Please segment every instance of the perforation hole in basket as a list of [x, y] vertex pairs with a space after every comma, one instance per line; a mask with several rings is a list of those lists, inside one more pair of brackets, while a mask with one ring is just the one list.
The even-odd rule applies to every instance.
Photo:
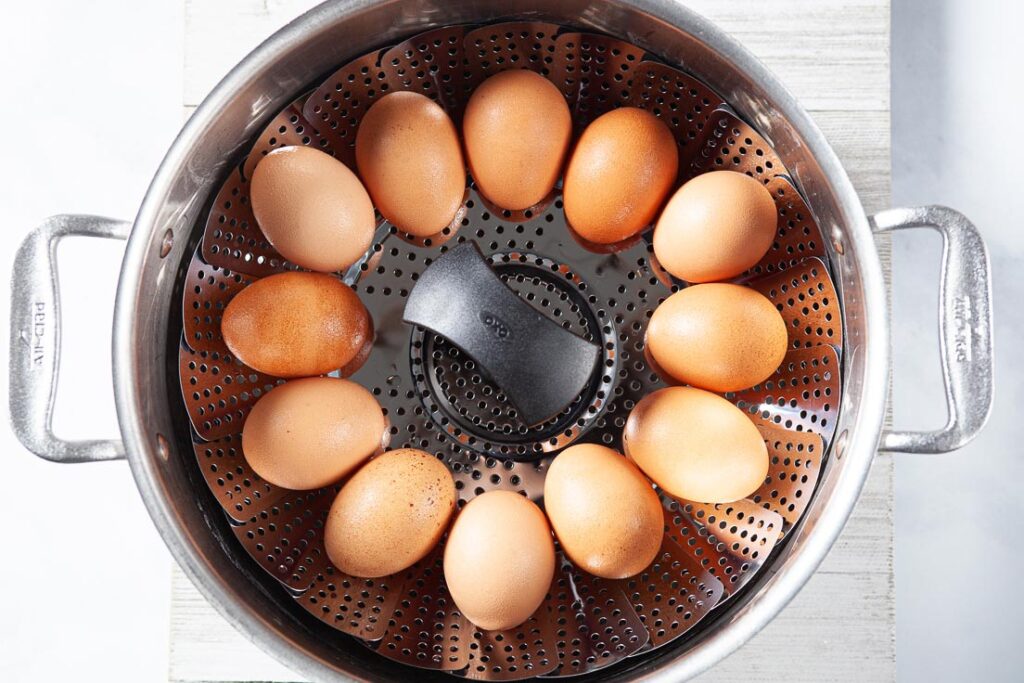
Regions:
[[657, 557], [651, 565], [637, 576], [613, 582], [624, 591], [649, 634], [649, 648], [656, 648], [671, 642], [693, 628], [723, 597], [723, 584], [709, 567], [703, 565], [688, 548], [681, 545], [667, 534]]
[[634, 70], [643, 58], [644, 51], [629, 43], [604, 35], [581, 33], [566, 33], [558, 36], [556, 42], [556, 58], [553, 65], [551, 79], [568, 98], [573, 114], [574, 125], [579, 132], [593, 120], [605, 112], [629, 102]]
[[603, 668], [639, 651], [647, 644], [649, 636], [643, 622], [633, 609], [629, 599], [620, 586], [612, 582], [604, 581], [575, 568], [561, 555], [553, 588], [548, 600], [554, 624], [559, 666], [549, 677], [573, 676]]
[[724, 586], [724, 597], [732, 595], [754, 576], [779, 540], [784, 521], [780, 515], [746, 499], [730, 503], [706, 504], [677, 500], [663, 495], [669, 511], [667, 536], [684, 548], [688, 557], [693, 557], [702, 567], [720, 580]]
[[719, 170], [730, 170], [747, 174], [766, 184], [776, 175], [785, 175], [787, 171], [770, 144], [750, 126], [742, 121], [726, 108], [720, 108], [712, 113], [707, 125], [707, 133], [704, 137], [699, 153], [694, 158], [688, 172], [691, 177], [704, 172]]
[[546, 76], [551, 73], [556, 47], [556, 35], [559, 29], [558, 25], [532, 22], [524, 22], [481, 27], [468, 32], [464, 41], [465, 51], [469, 72], [486, 77], [507, 69], [526, 68]]
[[795, 349], [788, 352], [781, 366], [770, 378], [752, 388], [726, 395], [739, 409], [746, 411], [754, 422], [793, 431], [806, 431], [819, 435], [828, 444], [833, 437], [839, 410], [840, 390], [839, 359], [836, 350], [830, 346], [818, 346], [810, 348]]
[[255, 141], [240, 168], [233, 170], [218, 193], [209, 212], [201, 250], [203, 260], [211, 265], [256, 276], [262, 276], [297, 267], [285, 260], [268, 241], [256, 222], [250, 202], [249, 185], [252, 173], [260, 159], [275, 148], [286, 146], [309, 146], [333, 155], [335, 151], [328, 138], [322, 135], [302, 114], [301, 107], [306, 98], [302, 96], [270, 121]]
[[764, 425], [758, 427], [767, 446], [769, 458], [769, 471], [764, 484], [750, 496], [752, 501], [779, 514], [784, 520], [783, 535], [799, 521], [810, 501], [819, 477], [824, 451], [822, 437], [809, 432], [798, 432]]
[[309, 587], [303, 594], [296, 596], [296, 602], [312, 615], [336, 629], [367, 641], [377, 641], [384, 637], [389, 617], [393, 614], [404, 591], [401, 575], [370, 579], [353, 577], [338, 570], [324, 555], [324, 561], [318, 565], [309, 569], [310, 581]]
[[256, 371], [236, 360], [222, 344], [218, 345], [211, 344], [208, 349], [193, 351], [182, 342], [179, 349], [179, 376], [187, 413], [198, 436], [204, 440], [214, 440], [240, 431], [245, 419], [253, 404], [263, 394], [284, 381]]
[[720, 97], [698, 80], [664, 64], [651, 61], [642, 61], [633, 70], [631, 87], [627, 99], [627, 104], [647, 109], [663, 120], [669, 127], [683, 150], [693, 149], [689, 152], [683, 151], [680, 158], [685, 159], [698, 153], [696, 147], [706, 134], [713, 112], [724, 103]]
[[186, 342], [192, 350], [223, 350], [224, 346], [221, 333], [221, 317], [229, 301], [242, 289], [253, 281], [252, 277], [204, 263], [197, 251], [190, 262], [184, 285], [183, 308], [183, 334]]
[[252, 470], [242, 454], [240, 434], [232, 434], [211, 442], [193, 444], [195, 455], [207, 484], [227, 514], [237, 522], [245, 522], [251, 519], [256, 511], [266, 509], [286, 496], [295, 495], [295, 491], [276, 486], [264, 480]]
[[843, 342], [841, 313], [837, 294], [824, 262], [817, 258], [808, 258], [795, 267], [751, 282], [750, 286], [762, 293], [774, 303], [786, 321], [791, 348], [804, 348], [824, 344], [841, 347]]
[[469, 661], [466, 640], [470, 626], [454, 606], [443, 577], [443, 545], [405, 572], [403, 590], [387, 623], [386, 631], [377, 649], [391, 659], [417, 667], [437, 670], [456, 671], [464, 669]]
[[309, 569], [320, 566], [325, 557], [323, 546], [323, 528], [327, 513], [339, 488], [334, 486], [313, 491], [301, 492], [281, 499], [275, 503], [255, 513], [244, 524], [231, 527], [236, 536], [251, 556], [258, 561], [266, 571], [294, 591], [303, 591], [308, 588], [315, 576]]

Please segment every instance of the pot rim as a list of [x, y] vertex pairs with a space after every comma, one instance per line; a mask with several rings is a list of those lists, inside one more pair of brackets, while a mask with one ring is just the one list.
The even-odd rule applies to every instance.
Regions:
[[[803, 530], [799, 550], [779, 560], [762, 579], [757, 594], [733, 613], [727, 622], [694, 646], [668, 659], [657, 670], [640, 672], [636, 680], [665, 683], [695, 676], [729, 655], [770, 622], [803, 587], [834, 543], [852, 511], [870, 469], [883, 426], [889, 378], [888, 319], [882, 271], [869, 224], [858, 197], [834, 151], [804, 109], [771, 72], [741, 44], [696, 12], [669, 0], [619, 0], [640, 11], [694, 35], [716, 48], [720, 56], [772, 92], [774, 106], [804, 140], [839, 208], [862, 273], [864, 324], [868, 332], [859, 351], [864, 354], [864, 382], [861, 399], [854, 409], [844, 404], [840, 410], [855, 410], [853, 426], [849, 429], [842, 470], [816, 524]], [[236, 629], [283, 664], [314, 680], [338, 679], [340, 672], [288, 642], [274, 627], [271, 617], [246, 608], [237, 586], [216, 578], [176, 513], [156, 471], [157, 449], [142, 423], [142, 405], [148, 399], [137, 378], [140, 361], [133, 349], [140, 309], [149, 307], [138, 299], [142, 268], [166, 193], [184, 166], [188, 153], [212, 118], [253, 75], [275, 61], [278, 55], [309, 39], [311, 33], [334, 25], [367, 6], [373, 0], [340, 0], [315, 6], [270, 36], [229, 72], [199, 106], [177, 136], [155, 174], [135, 220], [122, 265], [116, 300], [113, 334], [113, 370], [116, 407], [126, 452], [136, 484], [156, 527], [173, 556], [197, 589]]]

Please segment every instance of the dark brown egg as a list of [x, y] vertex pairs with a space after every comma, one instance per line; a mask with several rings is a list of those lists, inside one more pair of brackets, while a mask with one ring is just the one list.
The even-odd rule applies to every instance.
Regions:
[[372, 321], [365, 307], [351, 288], [333, 276], [319, 273], [286, 272], [258, 280], [246, 287], [230, 301], [224, 312], [221, 324], [222, 334], [227, 347], [236, 358], [256, 370], [278, 377], [304, 377], [324, 374], [340, 368], [345, 375], [353, 373], [365, 358], [373, 339]]

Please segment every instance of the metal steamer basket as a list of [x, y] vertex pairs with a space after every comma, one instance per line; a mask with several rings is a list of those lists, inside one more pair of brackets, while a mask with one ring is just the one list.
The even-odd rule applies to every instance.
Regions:
[[[11, 411], [17, 433], [32, 451], [60, 463], [127, 458], [150, 513], [173, 554], [198, 588], [237, 628], [287, 665], [315, 679], [400, 680], [458, 675], [487, 680], [574, 676], [606, 680], [680, 680], [708, 668], [757, 632], [793, 597], [828, 552], [855, 503], [876, 449], [931, 453], [957, 449], [982, 427], [991, 403], [991, 319], [987, 255], [974, 227], [958, 213], [938, 207], [886, 211], [869, 221], [835, 156], [800, 106], [746, 51], [707, 22], [672, 2], [558, 3], [326, 2], [272, 36], [229, 74], [192, 116], [159, 168], [134, 224], [84, 216], [55, 216], [28, 237], [15, 262], [11, 341]], [[666, 499], [666, 538], [654, 564], [632, 580], [606, 581], [587, 576], [562, 557], [547, 600], [524, 626], [504, 632], [480, 631], [462, 617], [446, 593], [438, 551], [402, 574], [371, 581], [343, 575], [326, 559], [319, 530], [337, 487], [309, 492], [286, 491], [262, 481], [246, 465], [238, 433], [252, 403], [281, 380], [251, 371], [230, 356], [219, 335], [219, 313], [241, 286], [290, 267], [264, 240], [247, 204], [247, 180], [260, 155], [280, 145], [314, 145], [351, 164], [355, 128], [375, 97], [409, 88], [436, 98], [457, 120], [470, 93], [483, 78], [507, 67], [542, 72], [566, 94], [577, 128], [621, 104], [648, 108], [668, 123], [680, 145], [681, 181], [716, 167], [743, 171], [766, 183], [779, 209], [778, 237], [765, 259], [739, 279], [773, 299], [790, 328], [790, 350], [780, 370], [762, 385], [728, 396], [758, 424], [772, 457], [769, 478], [749, 499], [716, 506]], [[429, 239], [410, 239], [382, 221], [370, 253], [341, 277], [354, 286], [373, 316], [377, 336], [369, 361], [352, 377], [372, 390], [388, 414], [391, 447], [414, 446], [439, 454], [454, 473], [461, 502], [492, 488], [517, 490], [538, 499], [550, 458], [574, 440], [616, 445], [632, 404], [663, 383], [643, 351], [645, 322], [657, 303], [679, 286], [658, 267], [645, 238], [602, 253], [574, 238], [565, 224], [558, 189], [542, 205], [515, 214], [489, 205], [470, 185], [462, 210], [446, 231]], [[464, 243], [476, 243], [496, 275], [540, 314], [601, 346], [601, 362], [582, 395], [559, 414], [537, 425], [526, 426], [501, 386], [454, 344], [429, 330], [402, 323], [403, 306], [429, 263]], [[67, 234], [125, 239], [130, 235], [115, 308], [114, 383], [123, 441], [61, 442], [49, 431], [60, 337], [54, 247]], [[936, 228], [945, 236], [939, 319], [950, 422], [936, 433], [883, 431], [889, 373], [887, 308], [873, 232], [921, 226]]]

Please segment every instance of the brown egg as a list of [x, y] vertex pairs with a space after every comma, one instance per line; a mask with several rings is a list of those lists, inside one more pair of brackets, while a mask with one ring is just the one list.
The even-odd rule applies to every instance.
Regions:
[[516, 69], [501, 72], [485, 80], [474, 92], [465, 109], [463, 127], [466, 151], [471, 172], [480, 192], [498, 207], [513, 210], [523, 210], [535, 205], [548, 195], [559, 179], [572, 133], [572, 121], [570, 111], [563, 95], [553, 83], [533, 71]]
[[309, 147], [295, 146], [276, 149], [260, 160], [252, 175], [250, 194], [253, 212], [260, 228], [270, 243], [288, 260], [304, 268], [326, 272], [342, 270], [356, 262], [370, 246], [376, 225], [374, 209], [369, 196], [357, 176], [345, 165], [324, 152]]
[[430, 453], [408, 448], [387, 452], [373, 459], [352, 476], [344, 485], [332, 506], [326, 522], [324, 538], [327, 553], [332, 562], [342, 571], [357, 577], [372, 578], [393, 574], [407, 568], [427, 555], [436, 545], [445, 531], [455, 508], [456, 492], [454, 481], [447, 467]]
[[562, 548], [577, 566], [594, 575], [610, 579], [623, 579], [639, 573], [655, 559], [661, 546], [664, 533], [664, 510], [652, 485], [634, 464], [612, 449], [596, 444], [580, 444], [566, 449], [555, 458], [550, 467], [544, 484], [544, 501], [545, 509]]
[[463, 201], [466, 184], [465, 166], [456, 128], [447, 114], [440, 106], [425, 96], [414, 92], [403, 91], [390, 93], [376, 101], [363, 117], [357, 132], [355, 148], [358, 169], [377, 208], [383, 216], [400, 230], [416, 236], [428, 236], [438, 233], [452, 222]]
[[386, 429], [386, 422], [380, 406], [368, 390], [351, 381], [327, 377], [313, 377], [291, 381], [275, 388], [259, 399], [253, 407], [242, 428], [242, 448], [246, 460], [258, 475], [274, 485], [297, 490], [316, 489], [338, 481], [381, 447]]
[[679, 382], [718, 392], [738, 391], [758, 384], [772, 375], [783, 361], [788, 345], [787, 326], [774, 304], [760, 293], [746, 286], [723, 283], [710, 283], [690, 286], [673, 294], [657, 307], [650, 320], [646, 336], [647, 349], [663, 373]]
[[563, 185], [563, 197], [566, 219], [574, 231], [587, 241], [599, 244], [610, 244], [622, 241], [642, 231], [653, 221], [676, 180], [678, 169], [678, 149], [675, 139], [665, 123], [646, 110], [632, 107], [623, 107], [611, 111], [594, 120], [584, 131], [569, 162]]
[[344, 374], [351, 374], [364, 361], [373, 337], [372, 322], [368, 312], [352, 289], [334, 277], [321, 273], [287, 272], [257, 280], [238, 293], [229, 303], [222, 316], [221, 329], [226, 346], [236, 358], [256, 370], [278, 377], [299, 377], [323, 374], [341, 368]]
[[717, 394], [690, 387], [670, 387], [656, 391], [643, 398], [631, 412], [623, 432], [623, 444], [627, 455], [656, 483], [667, 492], [682, 499], [705, 503], [731, 502], [749, 496], [765, 482], [769, 461], [766, 446], [758, 430], [742, 411]]
[[675, 277], [691, 282], [708, 282], [733, 278], [758, 263], [772, 245], [776, 231], [778, 213], [770, 193], [760, 181], [741, 173], [730, 171], [717, 171], [703, 174], [685, 183], [670, 199], [657, 223], [653, 239], [655, 255], [662, 266]]
[[543, 512], [533, 502], [515, 492], [498, 490], [481, 494], [468, 503], [457, 517], [448, 538], [444, 556], [444, 573], [449, 591], [458, 609], [468, 620], [481, 629], [498, 630], [517, 627], [527, 620], [542, 603], [553, 579], [555, 564], [554, 546], [549, 526]]

